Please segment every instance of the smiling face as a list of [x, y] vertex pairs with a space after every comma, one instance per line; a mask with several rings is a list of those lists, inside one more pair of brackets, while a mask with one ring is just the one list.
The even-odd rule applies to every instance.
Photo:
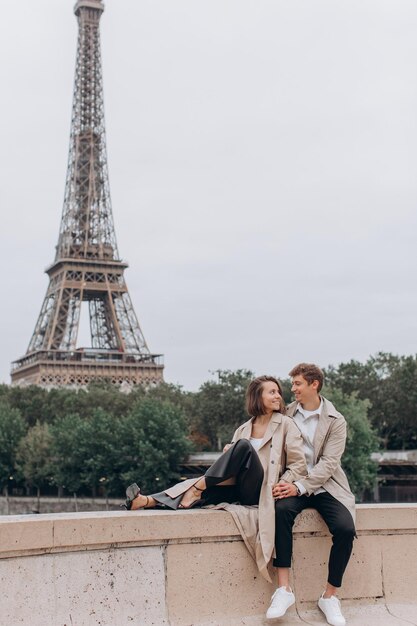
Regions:
[[282, 397], [282, 389], [280, 383], [274, 376], [262, 375], [252, 380], [249, 384], [246, 391], [246, 408], [248, 415], [255, 418], [265, 415], [272, 416], [273, 411], [285, 412], [285, 403]]
[[269, 381], [265, 381], [262, 386], [261, 400], [263, 405], [265, 414], [272, 414], [272, 412], [277, 411], [279, 412], [281, 408], [281, 404], [282, 400], [278, 386], [275, 382]]
[[312, 406], [317, 404], [317, 401], [320, 405], [320, 397], [318, 393], [319, 381], [314, 379], [310, 384], [302, 375], [295, 375], [292, 379], [292, 387], [291, 389], [294, 394], [296, 400], [305, 408]]

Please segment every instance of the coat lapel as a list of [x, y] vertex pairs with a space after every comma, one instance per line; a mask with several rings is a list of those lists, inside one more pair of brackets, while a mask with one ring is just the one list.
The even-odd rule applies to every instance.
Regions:
[[261, 443], [259, 450], [261, 450], [263, 446], [271, 440], [275, 431], [282, 420], [282, 413], [274, 412], [268, 425]]
[[[334, 407], [326, 399], [322, 397], [323, 403], [322, 410], [319, 419], [313, 442], [314, 456], [314, 464], [316, 464], [321, 450], [332, 420], [329, 414], [329, 407], [332, 411], [331, 412], [335, 414]], [[297, 402], [292, 402], [287, 408], [287, 415], [293, 418], [297, 408]]]
[[317, 463], [318, 456], [322, 448], [322, 446], [330, 426], [332, 418], [330, 418], [325, 402], [323, 400], [323, 405], [321, 413], [319, 419], [313, 442], [314, 456], [314, 463]]
[[292, 402], [291, 404], [287, 406], [286, 413], [286, 415], [292, 418], [294, 416], [297, 406], [297, 402]]
[[248, 439], [249, 440], [251, 436], [252, 430], [252, 418], [246, 422], [243, 426], [242, 430], [240, 434], [240, 438]]

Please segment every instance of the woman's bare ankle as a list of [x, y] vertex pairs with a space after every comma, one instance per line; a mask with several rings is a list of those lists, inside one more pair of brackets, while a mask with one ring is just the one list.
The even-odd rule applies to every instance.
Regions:
[[155, 506], [155, 502], [153, 498], [152, 497], [141, 494], [139, 494], [132, 502], [131, 510], [136, 510], [144, 508], [151, 508]]
[[206, 482], [204, 477], [201, 477], [193, 486], [194, 488], [200, 492], [205, 490], [207, 488], [206, 486]]
[[187, 508], [195, 502], [201, 499], [203, 489], [199, 489], [196, 485], [192, 485], [184, 494], [180, 504], [180, 508]]

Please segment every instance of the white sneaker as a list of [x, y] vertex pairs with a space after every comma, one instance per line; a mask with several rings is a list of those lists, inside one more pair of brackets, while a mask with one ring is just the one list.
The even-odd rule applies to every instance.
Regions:
[[271, 599], [271, 604], [267, 611], [266, 616], [267, 619], [273, 619], [281, 617], [286, 613], [287, 609], [295, 603], [295, 597], [292, 591], [288, 592], [284, 586], [276, 589]]
[[346, 626], [346, 621], [341, 611], [341, 607], [339, 599], [335, 596], [331, 596], [330, 598], [325, 598], [321, 596], [318, 602], [318, 606], [324, 614], [328, 623], [332, 626]]

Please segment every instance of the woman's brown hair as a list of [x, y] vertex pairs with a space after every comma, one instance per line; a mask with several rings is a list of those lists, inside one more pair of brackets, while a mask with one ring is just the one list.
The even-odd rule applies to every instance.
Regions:
[[246, 391], [246, 409], [249, 415], [253, 417], [256, 417], [265, 413], [265, 408], [262, 399], [263, 382], [274, 382], [278, 387], [279, 392], [281, 396], [280, 413], [285, 413], [285, 403], [282, 397], [283, 393], [281, 383], [274, 377], [266, 375], [262, 375], [252, 380], [249, 384]]

